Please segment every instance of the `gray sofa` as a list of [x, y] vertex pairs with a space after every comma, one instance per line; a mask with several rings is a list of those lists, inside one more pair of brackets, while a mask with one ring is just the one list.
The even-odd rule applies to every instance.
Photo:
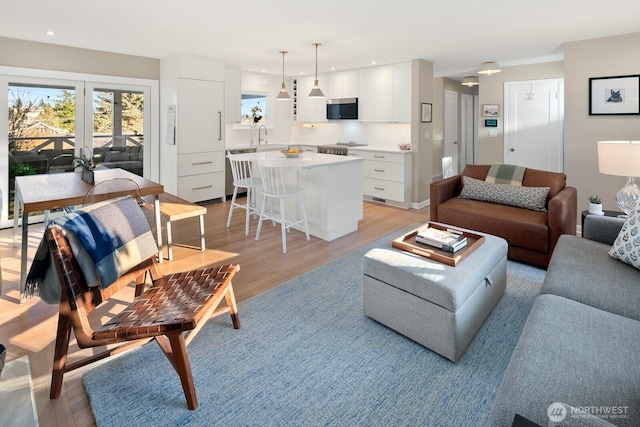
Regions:
[[541, 426], [553, 425], [566, 426], [603, 425], [640, 426], [640, 270], [610, 257], [608, 253], [624, 221], [620, 219], [588, 215], [585, 219], [582, 238], [568, 235], [561, 236], [551, 259], [542, 289], [531, 310], [500, 386], [493, 410], [491, 426], [511, 426], [517, 414]]

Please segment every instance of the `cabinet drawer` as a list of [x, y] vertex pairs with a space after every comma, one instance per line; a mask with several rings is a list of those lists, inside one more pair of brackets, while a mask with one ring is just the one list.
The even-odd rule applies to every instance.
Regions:
[[366, 177], [399, 182], [404, 182], [404, 165], [405, 164], [370, 160], [365, 160], [363, 163], [363, 176]]
[[390, 162], [399, 163], [405, 163], [405, 154], [399, 153], [377, 151], [355, 150], [349, 149], [349, 155], [352, 155], [366, 159], [371, 160]]
[[178, 156], [178, 176], [188, 176], [216, 172], [223, 172], [225, 167], [224, 156], [224, 151], [215, 151], [213, 152], [208, 152], [188, 154], [183, 154]]
[[213, 173], [187, 176], [178, 178], [178, 196], [192, 202], [196, 202], [224, 197], [224, 189], [225, 177], [224, 172], [217, 172]]
[[363, 194], [384, 199], [387, 199], [402, 202], [406, 201], [404, 197], [405, 193], [405, 185], [404, 183], [388, 181], [365, 177], [363, 180]]

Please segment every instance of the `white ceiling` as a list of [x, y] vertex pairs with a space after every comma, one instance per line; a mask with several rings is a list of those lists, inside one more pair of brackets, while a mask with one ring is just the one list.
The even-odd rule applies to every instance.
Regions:
[[[397, 63], [419, 58], [433, 62], [435, 76], [460, 77], [474, 72], [480, 62], [491, 60], [505, 66], [563, 59], [563, 44], [567, 42], [636, 32], [640, 31], [640, 0], [540, 0], [536, 1], [510, 0], [400, 0], [388, 1], [327, 0], [311, 2], [302, 0], [233, 1], [195, 0], [116, 0], [100, 1], [78, 0], [0, 0], [0, 36], [91, 49], [156, 58], [179, 54], [213, 57], [246, 70], [282, 74], [281, 50], [287, 50], [286, 75], [314, 74], [314, 42], [322, 43], [318, 52], [318, 72], [367, 67], [374, 61], [378, 64]], [[46, 36], [45, 31], [54, 31], [56, 36]]]

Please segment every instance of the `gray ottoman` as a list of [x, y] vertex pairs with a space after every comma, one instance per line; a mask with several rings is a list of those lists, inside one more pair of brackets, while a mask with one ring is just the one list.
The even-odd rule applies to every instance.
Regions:
[[474, 232], [485, 236], [484, 243], [455, 267], [454, 267], [391, 247], [391, 242], [367, 252], [362, 259], [363, 281], [363, 298], [364, 314], [456, 363], [502, 295], [506, 287], [507, 241], [495, 236]]

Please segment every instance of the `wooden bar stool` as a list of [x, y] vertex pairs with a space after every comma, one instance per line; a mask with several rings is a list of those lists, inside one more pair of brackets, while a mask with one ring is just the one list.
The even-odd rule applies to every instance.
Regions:
[[[164, 192], [159, 195], [160, 209], [161, 216], [166, 222], [167, 244], [167, 252], [168, 260], [173, 260], [172, 249], [173, 243], [171, 222], [193, 217], [199, 216], [200, 240], [200, 250], [204, 252], [205, 248], [204, 216], [207, 212], [207, 208], [203, 206], [189, 202], [172, 194]], [[145, 202], [144, 207], [153, 212], [153, 197], [144, 197], [143, 199]]]

